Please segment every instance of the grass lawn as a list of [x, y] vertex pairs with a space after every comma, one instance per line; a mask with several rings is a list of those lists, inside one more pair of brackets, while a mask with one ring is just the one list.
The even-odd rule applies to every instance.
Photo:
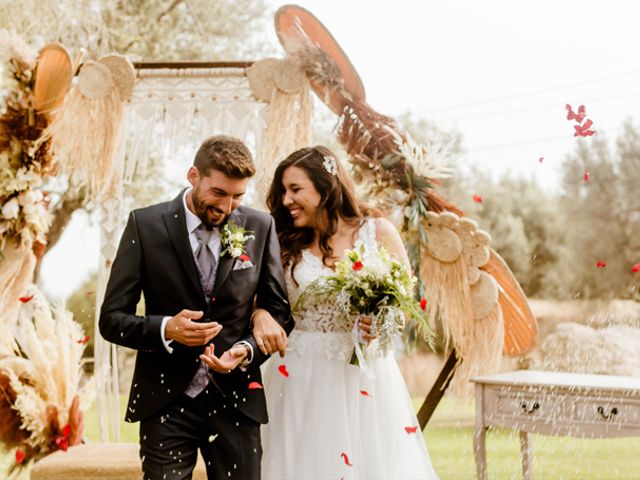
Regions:
[[[534, 460], [533, 465], [533, 478], [538, 479], [598, 479], [602, 480], [617, 479], [640, 479], [640, 438], [606, 439], [581, 439], [533, 435]], [[435, 468], [442, 480], [475, 479], [475, 467], [472, 444], [474, 412], [472, 403], [462, 403], [445, 398], [438, 408], [425, 433], [426, 442]], [[522, 479], [518, 434], [504, 429], [493, 429], [488, 432], [486, 441], [489, 479]], [[98, 442], [100, 437], [96, 405], [86, 414], [85, 435], [89, 442]], [[138, 442], [138, 425], [121, 422], [122, 442]], [[13, 459], [13, 452], [5, 458], [5, 465]], [[121, 405], [124, 412], [126, 398], [122, 397]], [[416, 400], [416, 408], [420, 405]]]

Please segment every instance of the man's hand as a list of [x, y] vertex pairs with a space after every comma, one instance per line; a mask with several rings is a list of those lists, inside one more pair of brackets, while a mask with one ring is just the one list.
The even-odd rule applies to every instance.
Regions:
[[259, 309], [253, 313], [252, 318], [253, 326], [252, 333], [258, 347], [265, 355], [270, 355], [278, 351], [281, 357], [284, 357], [287, 345], [287, 337], [286, 333], [279, 323], [274, 320], [267, 310]]
[[378, 334], [371, 334], [371, 330], [372, 318], [370, 315], [359, 315], [358, 320], [358, 328], [363, 332], [362, 337], [367, 343], [369, 343], [378, 337]]
[[216, 357], [215, 352], [215, 348], [212, 343], [205, 348], [204, 354], [200, 355], [200, 359], [212, 370], [218, 373], [226, 374], [229, 373], [242, 363], [249, 353], [247, 347], [243, 345], [237, 345], [224, 352], [220, 357]]
[[174, 341], [189, 346], [199, 346], [207, 344], [213, 338], [220, 333], [222, 327], [218, 322], [198, 323], [192, 321], [202, 318], [204, 312], [200, 311], [193, 311], [184, 309], [176, 315], [167, 321], [165, 329], [165, 339]]

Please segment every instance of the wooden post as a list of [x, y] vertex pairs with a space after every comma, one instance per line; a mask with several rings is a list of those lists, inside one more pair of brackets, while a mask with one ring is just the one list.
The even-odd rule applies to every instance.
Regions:
[[458, 360], [455, 349], [452, 350], [434, 384], [425, 399], [417, 415], [419, 423], [421, 429], [424, 430], [427, 424], [445, 392], [452, 379], [454, 371], [458, 363]]

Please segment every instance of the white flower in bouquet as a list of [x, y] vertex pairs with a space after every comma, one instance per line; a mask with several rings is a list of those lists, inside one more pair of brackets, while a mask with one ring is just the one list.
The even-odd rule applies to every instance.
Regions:
[[17, 198], [13, 198], [5, 203], [2, 208], [2, 214], [3, 218], [8, 219], [17, 219], [20, 210], [20, 206]]

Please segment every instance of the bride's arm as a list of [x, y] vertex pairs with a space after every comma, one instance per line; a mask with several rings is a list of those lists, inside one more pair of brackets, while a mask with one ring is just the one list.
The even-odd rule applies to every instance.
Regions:
[[398, 231], [394, 225], [387, 219], [382, 217], [375, 218], [376, 226], [376, 239], [378, 244], [383, 247], [394, 257], [398, 260], [402, 261], [409, 272], [411, 272], [411, 265], [402, 240]]

